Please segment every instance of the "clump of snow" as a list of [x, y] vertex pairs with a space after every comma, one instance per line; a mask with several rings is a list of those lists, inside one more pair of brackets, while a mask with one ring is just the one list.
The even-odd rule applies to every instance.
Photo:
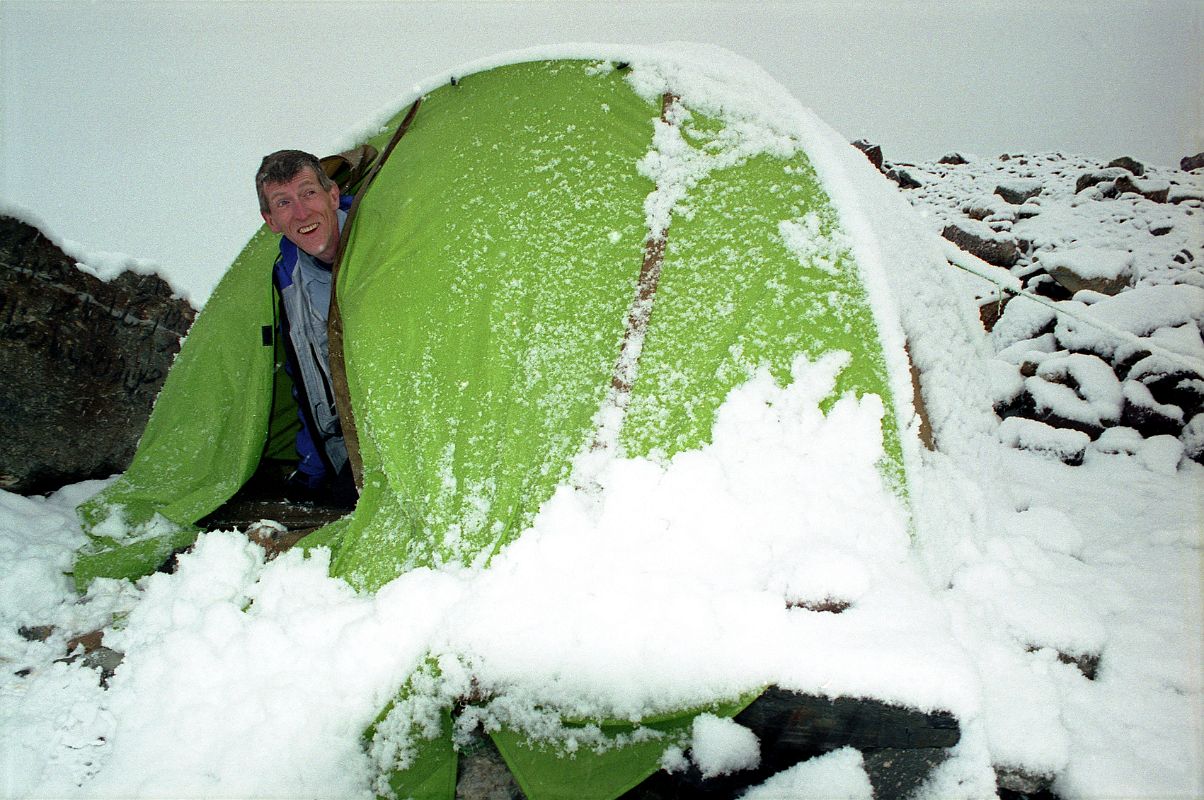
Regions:
[[1025, 381], [1018, 367], [1002, 359], [989, 361], [986, 368], [990, 384], [990, 397], [996, 405], [1005, 405], [1013, 401], [1024, 389]]
[[1048, 328], [1052, 329], [1056, 319], [1056, 313], [1053, 308], [1026, 297], [1021, 296], [1013, 298], [1008, 304], [1006, 312], [993, 329], [991, 335], [996, 348], [1001, 350], [1017, 342], [1032, 339]]
[[1102, 427], [1116, 423], [1120, 418], [1124, 399], [1120, 383], [1109, 365], [1095, 356], [1077, 353], [1048, 358], [1041, 361], [1036, 375], [1026, 380], [1025, 385], [1033, 399], [1039, 412], [1051, 412], [1063, 418]]
[[866, 800], [874, 798], [873, 789], [864, 768], [864, 759], [860, 752], [850, 747], [844, 747], [804, 761], [777, 774], [742, 795], [743, 800]]
[[[1088, 306], [1072, 301], [1066, 301], [1058, 305], [1069, 311], [1077, 311], [1076, 315], [1059, 315], [1056, 332], [1059, 341], [1067, 348], [1091, 350], [1110, 357], [1120, 342], [1112, 332], [1119, 331], [1144, 338], [1159, 328], [1169, 328], [1191, 323], [1199, 324], [1204, 318], [1204, 289], [1192, 285], [1176, 284], [1136, 288]], [[1192, 358], [1194, 354], [1185, 353], [1185, 357]]]
[[1177, 470], [1184, 452], [1184, 446], [1176, 437], [1168, 435], [1162, 435], [1147, 438], [1137, 454], [1138, 460], [1152, 471], [1163, 474], [1174, 474]]
[[1196, 414], [1185, 427], [1182, 438], [1186, 455], [1190, 457], [1196, 457], [1204, 452], [1204, 414]]
[[1081, 431], [1056, 428], [1040, 421], [1018, 417], [1010, 417], [1002, 421], [999, 427], [999, 439], [1006, 445], [1044, 454], [1066, 461], [1072, 461], [1080, 459], [1085, 448], [1091, 441], [1089, 436]]
[[1104, 430], [1093, 444], [1094, 448], [1102, 453], [1134, 455], [1139, 451], [1144, 440], [1140, 433], [1133, 428], [1122, 426], [1116, 426]]
[[756, 767], [760, 762], [760, 744], [754, 732], [728, 718], [722, 718], [705, 712], [694, 719], [690, 750], [691, 760], [699, 769], [704, 779]]

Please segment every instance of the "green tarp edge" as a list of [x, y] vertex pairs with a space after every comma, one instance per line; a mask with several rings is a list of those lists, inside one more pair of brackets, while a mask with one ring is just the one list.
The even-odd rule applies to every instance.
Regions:
[[[160, 393], [129, 469], [104, 491], [77, 508], [85, 531], [93, 540], [76, 557], [72, 578], [80, 592], [96, 577], [129, 578], [146, 574], [156, 569], [171, 550], [189, 544], [197, 533], [192, 524], [221, 505], [255, 472], [267, 437], [273, 397], [274, 349], [271, 338], [265, 345], [263, 329], [274, 324], [270, 272], [279, 239], [264, 229], [255, 235], [223, 278], [186, 336]], [[165, 540], [168, 550], [144, 542], [148, 536]], [[127, 531], [121, 539], [108, 534], [110, 526]]]

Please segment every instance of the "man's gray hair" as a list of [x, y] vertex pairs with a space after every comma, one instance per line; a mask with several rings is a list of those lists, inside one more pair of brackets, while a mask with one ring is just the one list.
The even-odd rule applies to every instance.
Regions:
[[311, 169], [317, 177], [320, 187], [324, 190], [329, 190], [334, 184], [322, 168], [319, 159], [307, 152], [296, 150], [280, 150], [265, 156], [255, 176], [255, 181], [261, 212], [266, 213], [270, 212], [265, 192], [265, 185], [269, 183], [281, 184], [290, 182], [305, 168]]

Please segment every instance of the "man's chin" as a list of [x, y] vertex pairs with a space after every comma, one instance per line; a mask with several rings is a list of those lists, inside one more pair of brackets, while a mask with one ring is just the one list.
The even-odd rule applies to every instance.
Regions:
[[328, 246], [316, 247], [295, 243], [300, 250], [312, 257], [320, 260], [327, 261], [328, 259], [324, 258], [324, 254], [328, 252], [330, 248]]

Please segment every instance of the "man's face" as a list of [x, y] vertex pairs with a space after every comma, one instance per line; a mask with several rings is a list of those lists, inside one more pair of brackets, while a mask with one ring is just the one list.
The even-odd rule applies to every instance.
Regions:
[[283, 235], [306, 253], [325, 262], [332, 262], [337, 254], [339, 235], [337, 212], [339, 204], [339, 188], [335, 185], [324, 191], [311, 168], [305, 167], [287, 183], [267, 183], [263, 186], [268, 208], [262, 215], [270, 230]]

